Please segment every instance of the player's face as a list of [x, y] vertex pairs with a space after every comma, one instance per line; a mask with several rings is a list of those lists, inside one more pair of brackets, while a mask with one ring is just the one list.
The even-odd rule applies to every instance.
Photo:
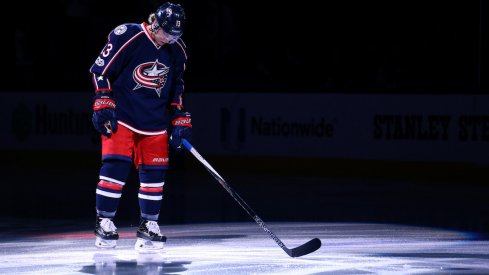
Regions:
[[165, 32], [162, 28], [159, 28], [154, 32], [155, 36], [156, 43], [160, 45], [167, 44], [172, 44], [177, 41], [180, 36], [177, 36], [171, 35]]
[[171, 44], [177, 41], [180, 36], [178, 36], [172, 35], [167, 33], [161, 29], [160, 28], [162, 35], [163, 39], [165, 43]]

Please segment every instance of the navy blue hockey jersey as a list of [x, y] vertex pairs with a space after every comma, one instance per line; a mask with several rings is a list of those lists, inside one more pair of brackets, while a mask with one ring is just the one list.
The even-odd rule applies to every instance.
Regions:
[[169, 105], [183, 106], [182, 97], [184, 89], [183, 75], [187, 58], [185, 45], [181, 39], [173, 44], [166, 44], [160, 47], [153, 41], [145, 23], [140, 24], [122, 24], [110, 32], [107, 43], [90, 69], [96, 91], [112, 90], [116, 101], [116, 116], [119, 123], [138, 133], [152, 135], [163, 133], [169, 124]]

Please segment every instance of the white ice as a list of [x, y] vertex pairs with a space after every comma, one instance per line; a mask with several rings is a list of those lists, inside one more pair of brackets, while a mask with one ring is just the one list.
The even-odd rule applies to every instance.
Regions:
[[275, 222], [266, 224], [282, 241], [289, 249], [298, 246], [317, 236], [322, 240], [322, 247], [313, 253], [297, 258], [291, 258], [254, 222], [247, 223], [217, 223], [209, 224], [161, 225], [162, 232], [169, 237], [162, 253], [137, 253], [134, 249], [136, 227], [119, 227], [121, 238], [116, 249], [99, 249], [94, 246], [94, 236], [91, 230], [72, 230], [52, 232], [48, 230], [18, 234], [6, 231], [0, 235], [0, 274], [206, 274], [401, 274], [489, 274], [489, 242], [467, 232], [460, 232], [441, 229], [387, 224], [337, 223], [299, 223]]

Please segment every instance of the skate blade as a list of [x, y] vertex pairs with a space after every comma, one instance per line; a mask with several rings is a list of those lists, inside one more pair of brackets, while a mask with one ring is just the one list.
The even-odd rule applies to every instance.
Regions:
[[135, 246], [135, 250], [139, 252], [158, 252], [163, 250], [164, 242], [157, 242], [144, 239], [138, 237]]
[[96, 247], [101, 248], [112, 248], [116, 247], [116, 240], [106, 240], [99, 238], [101, 237], [96, 237], [95, 244]]

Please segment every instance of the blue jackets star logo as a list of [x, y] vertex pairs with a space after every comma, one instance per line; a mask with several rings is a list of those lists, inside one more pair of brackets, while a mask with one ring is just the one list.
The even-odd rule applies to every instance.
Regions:
[[136, 67], [133, 72], [133, 78], [137, 85], [133, 89], [133, 91], [139, 89], [143, 87], [155, 90], [159, 98], [161, 94], [161, 90], [164, 86], [166, 82], [169, 69], [166, 65], [155, 60], [154, 62], [149, 62], [141, 64]]

